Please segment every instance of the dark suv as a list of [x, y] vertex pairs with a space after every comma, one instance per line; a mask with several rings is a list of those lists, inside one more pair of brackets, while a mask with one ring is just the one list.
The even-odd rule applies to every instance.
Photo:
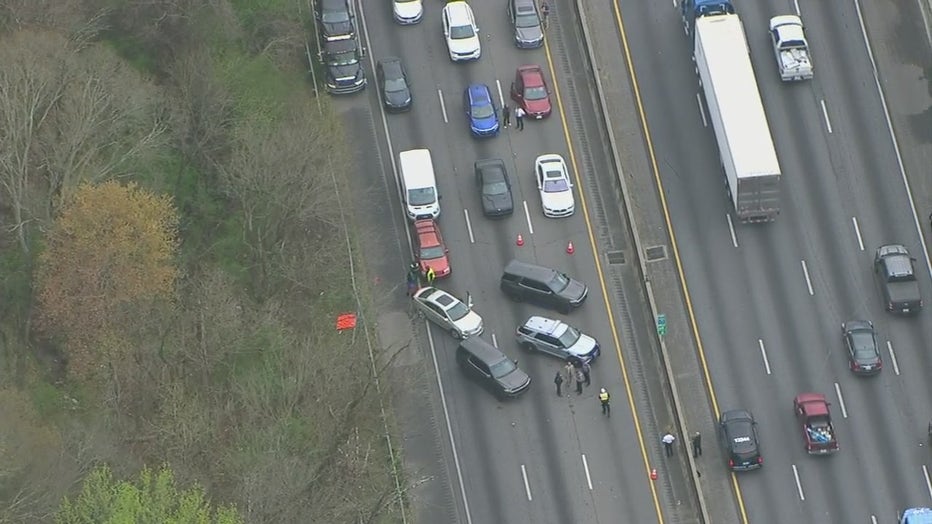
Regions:
[[349, 94], [358, 92], [366, 88], [367, 80], [364, 69], [360, 60], [360, 55], [356, 40], [355, 39], [325, 42], [322, 47], [321, 59], [326, 66], [325, 75], [325, 85], [328, 92], [334, 94]]
[[500, 283], [501, 290], [513, 300], [534, 302], [542, 306], [552, 308], [567, 313], [581, 305], [586, 299], [588, 292], [588, 286], [556, 270], [512, 259], [505, 267]]
[[353, 15], [348, 0], [317, 0], [315, 7], [317, 11], [316, 16], [318, 23], [320, 38], [323, 41], [330, 41], [350, 39], [355, 38], [356, 34]]
[[720, 436], [723, 449], [730, 471], [741, 471], [761, 468], [763, 464], [757, 431], [757, 424], [749, 410], [727, 410], [720, 415]]
[[471, 378], [479, 382], [497, 396], [505, 398], [510, 397], [517, 397], [529, 388], [531, 379], [524, 371], [517, 367], [517, 361], [513, 361], [498, 348], [478, 337], [472, 337], [460, 342], [456, 352], [456, 359], [462, 370]]

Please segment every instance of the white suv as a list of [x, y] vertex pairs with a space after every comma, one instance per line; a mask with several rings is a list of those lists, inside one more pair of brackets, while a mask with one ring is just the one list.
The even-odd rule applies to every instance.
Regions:
[[465, 1], [454, 1], [446, 4], [442, 12], [443, 31], [445, 36], [451, 60], [455, 62], [459, 61], [478, 60], [481, 55], [481, 45], [479, 35], [479, 29], [476, 24], [472, 9]]

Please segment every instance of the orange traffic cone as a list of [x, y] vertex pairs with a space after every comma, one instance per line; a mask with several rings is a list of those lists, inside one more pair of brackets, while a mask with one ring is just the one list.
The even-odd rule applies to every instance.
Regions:
[[650, 479], [652, 480], [656, 480], [658, 477], [657, 470], [655, 469], [651, 469], [650, 475]]
[[572, 242], [569, 242], [567, 246], [566, 251], [569, 254], [573, 254], [575, 250]]
[[517, 235], [516, 244], [518, 246], [522, 246], [524, 245], [524, 241], [522, 235], [520, 234]]

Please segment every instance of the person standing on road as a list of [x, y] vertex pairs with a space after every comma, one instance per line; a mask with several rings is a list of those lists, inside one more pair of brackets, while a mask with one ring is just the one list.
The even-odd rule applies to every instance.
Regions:
[[591, 376], [590, 378], [591, 368], [589, 362], [583, 361], [581, 368], [584, 378], [585, 382], [585, 386], [588, 387], [591, 385]]
[[699, 432], [696, 432], [692, 438], [692, 444], [693, 458], [697, 458], [697, 457], [702, 455], [701, 440], [701, 436]]
[[428, 285], [432, 285], [436, 277], [436, 273], [433, 267], [428, 267], [428, 269], [426, 273], [426, 280]]
[[550, 12], [550, 7], [546, 0], [542, 0], [540, 6], [541, 21], [544, 29], [546, 29], [548, 25], [548, 20]]
[[417, 290], [418, 284], [418, 276], [416, 271], [409, 271], [406, 278], [407, 282], [407, 296], [413, 297]]
[[510, 124], [510, 120], [511, 110], [507, 103], [504, 103], [502, 107], [502, 123], [503, 127], [507, 128]]
[[574, 371], [573, 367], [571, 363], [567, 362], [563, 369], [564, 376], [566, 385], [568, 389], [573, 388]]
[[575, 375], [577, 395], [581, 395], [583, 392], [583, 387], [585, 380], [585, 378], [581, 369], [582, 368], [575, 368]]
[[599, 399], [601, 404], [602, 414], [610, 417], [610, 396], [605, 388], [601, 388], [599, 395]]
[[554, 379], [554, 383], [556, 387], [556, 392], [558, 396], [562, 396], [561, 387], [564, 381], [563, 377], [560, 371], [557, 371]]
[[668, 431], [661, 439], [664, 446], [665, 454], [668, 457], [673, 455], [673, 447], [676, 437], [672, 433]]
[[519, 131], [523, 131], [524, 127], [524, 118], [526, 114], [525, 110], [522, 107], [518, 106], [515, 111], [515, 117], [516, 127]]

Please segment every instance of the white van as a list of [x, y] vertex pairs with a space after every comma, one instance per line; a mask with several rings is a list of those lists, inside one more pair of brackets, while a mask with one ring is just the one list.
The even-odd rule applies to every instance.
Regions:
[[402, 190], [407, 216], [411, 220], [436, 218], [440, 215], [439, 195], [436, 183], [434, 170], [430, 153], [426, 148], [399, 152], [399, 166], [401, 178]]

